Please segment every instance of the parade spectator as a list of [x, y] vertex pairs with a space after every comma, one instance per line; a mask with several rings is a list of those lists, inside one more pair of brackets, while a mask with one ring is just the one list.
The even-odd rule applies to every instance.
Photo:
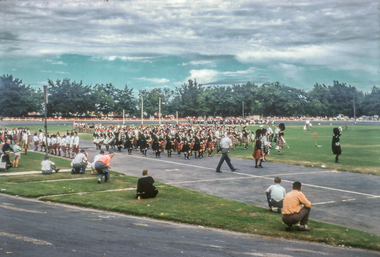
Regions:
[[283, 200], [286, 194], [286, 192], [284, 188], [280, 185], [281, 183], [281, 178], [277, 176], [274, 179], [274, 185], [269, 186], [266, 190], [265, 192], [267, 199], [269, 207], [269, 211], [273, 212], [272, 207], [277, 207], [277, 211], [280, 213], [283, 206]]
[[91, 175], [94, 175], [95, 165], [95, 164], [98, 160], [98, 159], [104, 155], [104, 151], [102, 149], [99, 154], [95, 156], [92, 164], [91, 165]]
[[98, 160], [95, 164], [95, 168], [99, 174], [98, 183], [101, 183], [102, 181], [103, 176], [105, 176], [105, 182], [109, 182], [110, 181], [110, 177], [109, 170], [111, 168], [110, 163], [111, 160], [114, 155], [114, 154], [111, 150], [108, 154], [101, 157]]
[[293, 183], [292, 189], [293, 190], [285, 195], [283, 203], [282, 219], [286, 226], [286, 231], [290, 231], [293, 224], [300, 222], [300, 226], [298, 228], [299, 231], [310, 231], [310, 228], [307, 227], [308, 219], [311, 208], [311, 202], [307, 200], [306, 196], [301, 192], [301, 182], [297, 181]]
[[155, 198], [158, 193], [158, 191], [153, 184], [154, 183], [154, 179], [150, 176], [148, 175], [148, 171], [143, 169], [142, 174], [143, 177], [138, 180], [137, 188], [137, 192], [136, 196], [137, 200], [140, 200], [142, 198]]
[[77, 154], [73, 160], [73, 167], [72, 174], [85, 174], [85, 170], [87, 166], [87, 163], [88, 153], [84, 152], [86, 151], [82, 149], [79, 154]]
[[46, 155], [45, 154], [44, 159], [41, 163], [42, 166], [41, 171], [42, 169], [42, 174], [47, 175], [47, 174], [51, 174], [53, 171], [57, 172], [61, 169], [60, 168], [56, 168], [55, 163], [50, 160], [50, 156]]

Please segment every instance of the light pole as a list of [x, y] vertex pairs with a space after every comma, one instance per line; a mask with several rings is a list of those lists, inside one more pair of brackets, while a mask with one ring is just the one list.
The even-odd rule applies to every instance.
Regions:
[[143, 97], [141, 97], [142, 102], [141, 109], [141, 125], [143, 125]]
[[47, 136], [48, 138], [47, 129], [47, 112], [48, 96], [48, 92], [47, 87], [48, 86], [44, 85], [44, 104], [45, 120], [45, 149], [46, 155], [48, 155], [48, 151]]
[[161, 125], [161, 97], [159, 97], [159, 125]]

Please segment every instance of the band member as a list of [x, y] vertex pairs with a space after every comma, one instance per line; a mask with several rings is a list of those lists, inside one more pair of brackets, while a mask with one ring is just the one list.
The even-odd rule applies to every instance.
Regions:
[[148, 143], [146, 139], [146, 137], [147, 135], [145, 130], [143, 134], [142, 132], [139, 137], [139, 143], [141, 154], [146, 157], [147, 147], [148, 149]]
[[181, 140], [182, 147], [182, 151], [184, 154], [184, 159], [190, 160], [190, 151], [191, 153], [190, 144], [190, 139], [188, 134], [186, 133], [184, 137]]
[[72, 148], [73, 146], [72, 154], [72, 158], [76, 158], [75, 157], [79, 152], [79, 144], [80, 142], [79, 137], [77, 133], [78, 132], [74, 132], [74, 138], [72, 140]]
[[35, 150], [33, 151], [38, 151], [39, 141], [39, 139], [37, 133], [35, 133], [33, 137], [34, 146]]
[[[262, 150], [262, 141], [260, 140], [262, 137], [261, 133], [260, 136], [260, 138], [256, 140], [255, 147], [254, 151], [252, 155], [254, 157], [255, 161], [255, 168], [261, 167], [262, 168], [263, 155]], [[258, 160], [260, 160], [259, 166], [258, 164]]]
[[282, 155], [281, 151], [284, 146], [286, 142], [284, 136], [285, 125], [282, 123], [280, 123], [279, 126], [280, 132], [278, 134], [277, 141], [277, 145], [279, 148], [278, 153], [279, 151], [279, 155]]
[[40, 151], [42, 152], [45, 146], [45, 141], [43, 140], [44, 136], [44, 134], [40, 128], [39, 133], [40, 131], [39, 135], [39, 139]]
[[66, 157], [69, 158], [70, 158], [71, 146], [71, 137], [69, 131], [67, 131], [66, 140], [66, 150], [67, 154]]
[[182, 137], [182, 133], [180, 130], [176, 135], [175, 139], [176, 141], [176, 148], [178, 153], [178, 157], [181, 157], [181, 154], [183, 145], [181, 143]]
[[25, 151], [25, 155], [27, 154], [28, 144], [28, 140], [29, 136], [26, 130], [24, 130], [22, 134], [22, 149], [26, 150]]
[[242, 142], [244, 151], [246, 148], [247, 150], [248, 142], [249, 142], [248, 139], [248, 134], [247, 127], [245, 127], [243, 128], [242, 137]]
[[209, 129], [209, 134], [207, 140], [207, 141], [208, 157], [212, 157], [212, 153], [214, 148], [214, 137], [212, 133], [211, 129]]
[[332, 138], [332, 148], [333, 154], [337, 155], [336, 156], [335, 159], [335, 163], [339, 163], [339, 157], [342, 153], [340, 142], [340, 139], [341, 133], [339, 129], [340, 128], [334, 128], [333, 131], [334, 134]]
[[63, 137], [61, 139], [61, 144], [60, 142], [62, 151], [63, 154], [61, 155], [64, 157], [66, 157], [67, 147], [66, 137], [64, 134]]
[[[201, 139], [199, 131], [197, 131], [193, 139], [194, 143], [194, 147], [193, 147], [195, 158], [195, 159], [202, 158], [200, 157], [201, 155]], [[198, 152], [198, 156], [197, 158], [197, 154]]]
[[169, 133], [167, 133], [166, 136], [166, 143], [165, 150], [167, 150], [168, 157], [172, 157], [172, 152], [174, 148], [174, 137]]
[[160, 155], [161, 149], [159, 139], [159, 132], [157, 129], [156, 134], [153, 134], [152, 138], [153, 144], [152, 148], [155, 153], [156, 158], [161, 158]]
[[56, 148], [58, 152], [58, 156], [61, 156], [61, 151], [62, 145], [61, 147], [62, 139], [60, 136], [59, 132], [58, 131], [56, 135], [57, 141], [57, 143]]
[[125, 136], [125, 142], [124, 146], [127, 150], [129, 155], [132, 155], [133, 145], [133, 139], [132, 135], [131, 130], [128, 130]]

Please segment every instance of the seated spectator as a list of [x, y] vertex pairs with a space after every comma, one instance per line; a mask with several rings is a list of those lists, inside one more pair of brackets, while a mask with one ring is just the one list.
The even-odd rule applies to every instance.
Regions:
[[95, 165], [95, 164], [98, 160], [98, 159], [104, 155], [104, 151], [102, 149], [99, 154], [94, 157], [94, 161], [93, 162], [91, 165], [91, 175], [94, 175]]
[[44, 157], [44, 161], [41, 162], [42, 168], [41, 167], [42, 173], [42, 174], [46, 175], [47, 174], [51, 174], [53, 171], [58, 172], [60, 169], [56, 167], [54, 162], [50, 161], [50, 156], [46, 155]]
[[281, 181], [281, 178], [277, 176], [274, 179], [274, 185], [269, 186], [266, 191], [265, 191], [269, 207], [269, 211], [272, 211], [272, 207], [277, 207], [277, 211], [280, 213], [283, 206], [283, 200], [286, 194], [286, 192], [284, 188], [280, 185]]
[[71, 174], [85, 174], [85, 169], [86, 171], [88, 153], [84, 152], [86, 151], [82, 149], [79, 154], [77, 154], [73, 160], [73, 168]]
[[158, 193], [158, 191], [153, 184], [154, 183], [154, 179], [150, 176], [149, 177], [148, 172], [147, 170], [143, 170], [142, 173], [143, 177], [138, 180], [137, 189], [137, 193], [136, 197], [139, 201], [142, 198], [155, 198]]
[[6, 164], [6, 168], [7, 170], [12, 167], [12, 163], [10, 161], [10, 152], [13, 152], [13, 150], [10, 145], [10, 139], [9, 139], [5, 137], [5, 142], [2, 146], [2, 150], [3, 154], [1, 160], [1, 162], [5, 162]]
[[13, 167], [18, 168], [19, 158], [20, 160], [21, 155], [20, 150], [21, 152], [21, 147], [19, 145], [19, 141], [15, 141], [15, 145], [13, 147], [14, 156], [13, 163]]
[[7, 170], [12, 167], [12, 163], [10, 161], [9, 154], [10, 156], [10, 152], [11, 151], [7, 150], [1, 155], [1, 162], [7, 163], [5, 165], [5, 169]]
[[95, 164], [95, 168], [99, 175], [98, 181], [99, 185], [102, 181], [103, 176], [105, 176], [105, 182], [109, 182], [110, 180], [109, 168], [110, 169], [111, 169], [110, 164], [111, 159], [114, 155], [115, 154], [111, 151], [106, 155], [104, 155], [97, 160]]
[[311, 202], [307, 200], [306, 196], [301, 192], [301, 182], [297, 181], [293, 183], [293, 190], [284, 197], [282, 215], [283, 213], [282, 219], [286, 226], [286, 231], [290, 231], [293, 224], [300, 222], [300, 226], [298, 228], [299, 231], [310, 231], [310, 228], [307, 227], [308, 219], [310, 211], [311, 206]]

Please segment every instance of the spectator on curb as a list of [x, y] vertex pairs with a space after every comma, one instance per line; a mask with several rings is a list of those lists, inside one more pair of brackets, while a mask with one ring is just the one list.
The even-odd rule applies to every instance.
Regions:
[[42, 174], [47, 175], [47, 174], [51, 174], [53, 171], [58, 172], [60, 169], [56, 167], [54, 162], [50, 161], [50, 156], [46, 155], [45, 154], [44, 159], [41, 163], [42, 166], [41, 171], [42, 169]]
[[154, 183], [154, 179], [150, 176], [149, 177], [148, 172], [145, 168], [142, 172], [142, 176], [144, 176], [138, 180], [137, 188], [137, 192], [136, 196], [137, 200], [140, 200], [142, 198], [155, 198], [158, 193], [158, 191], [153, 184]]
[[284, 198], [283, 204], [282, 219], [286, 226], [286, 231], [290, 231], [293, 224], [300, 222], [300, 226], [298, 228], [299, 231], [310, 231], [310, 228], [307, 227], [308, 219], [311, 208], [311, 202], [307, 200], [306, 196], [301, 192], [301, 182], [297, 181], [293, 183], [292, 191], [286, 194]]
[[269, 186], [265, 192], [267, 199], [269, 207], [269, 211], [272, 211], [272, 207], [277, 207], [277, 211], [280, 213], [283, 206], [283, 200], [286, 194], [286, 192], [284, 188], [280, 185], [281, 183], [281, 178], [277, 176], [274, 179], [274, 185]]

